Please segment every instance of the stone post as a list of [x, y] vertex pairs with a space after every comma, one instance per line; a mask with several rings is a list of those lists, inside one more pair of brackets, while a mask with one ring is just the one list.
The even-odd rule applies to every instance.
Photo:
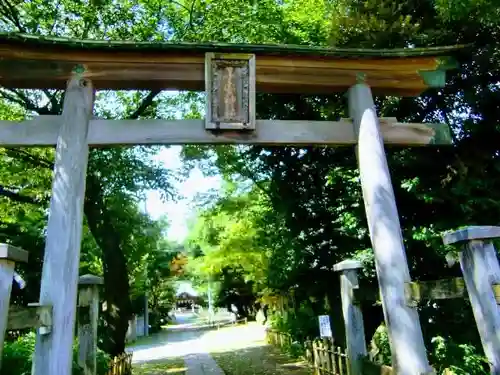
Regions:
[[384, 314], [390, 340], [393, 365], [398, 375], [411, 375], [433, 373], [428, 361], [421, 327], [417, 310], [406, 303], [404, 284], [411, 281], [390, 174], [385, 153], [383, 140], [370, 88], [362, 81], [363, 77], [359, 76], [361, 82], [348, 89], [349, 111], [358, 140], [357, 153], [364, 203], [373, 251]]
[[359, 289], [359, 285], [357, 271], [363, 267], [359, 261], [351, 260], [345, 260], [334, 265], [334, 271], [340, 272], [340, 282], [343, 314], [346, 336], [346, 344], [349, 361], [351, 375], [361, 375], [362, 367], [361, 358], [367, 355], [363, 318], [361, 310], [354, 299], [354, 290]]
[[500, 309], [495, 297], [493, 286], [500, 284], [500, 267], [495, 248], [490, 239], [500, 238], [500, 227], [488, 226], [472, 226], [443, 235], [443, 240], [445, 244], [461, 243], [462, 247], [460, 254], [460, 264], [479, 333], [481, 338], [484, 351], [490, 363], [491, 374], [500, 375]]
[[28, 262], [28, 252], [10, 245], [2, 243], [0, 246], [0, 369], [1, 367], [1, 363], [5, 333], [7, 329], [8, 321], [8, 315], [10, 303], [11, 290], [14, 277], [15, 262]]
[[78, 310], [78, 329], [79, 347], [78, 364], [83, 370], [83, 375], [96, 375], [97, 335], [99, 312], [99, 285], [103, 285], [103, 278], [88, 274], [79, 277]]

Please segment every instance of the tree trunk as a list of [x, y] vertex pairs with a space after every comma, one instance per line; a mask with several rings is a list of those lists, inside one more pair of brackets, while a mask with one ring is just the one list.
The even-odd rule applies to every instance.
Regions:
[[104, 279], [104, 295], [107, 307], [103, 314], [107, 325], [107, 329], [103, 349], [113, 357], [124, 352], [127, 328], [132, 308], [129, 293], [129, 284], [126, 259], [122, 249], [120, 235], [114, 227], [111, 212], [106, 206], [102, 187], [99, 180], [91, 173], [87, 174], [87, 191], [84, 209], [90, 230], [103, 253]]

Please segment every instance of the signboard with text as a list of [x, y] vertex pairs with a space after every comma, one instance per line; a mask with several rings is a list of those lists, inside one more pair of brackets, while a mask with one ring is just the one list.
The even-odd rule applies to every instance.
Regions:
[[332, 332], [330, 322], [330, 317], [327, 315], [320, 315], [322, 316], [318, 316], [319, 322], [320, 333], [320, 337], [327, 337], [331, 338], [332, 336]]

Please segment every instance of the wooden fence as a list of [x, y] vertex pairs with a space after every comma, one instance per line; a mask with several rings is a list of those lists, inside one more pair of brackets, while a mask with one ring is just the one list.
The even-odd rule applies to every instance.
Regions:
[[311, 358], [313, 366], [317, 375], [351, 375], [350, 373], [348, 357], [344, 350], [340, 347], [336, 347], [332, 339], [324, 339], [320, 340], [319, 339], [312, 341], [305, 342], [306, 350], [306, 358]]
[[125, 353], [120, 356], [116, 357], [112, 359], [109, 365], [109, 370], [107, 375], [132, 375], [132, 353]]
[[[315, 375], [358, 375], [352, 373], [347, 352], [339, 347], [335, 347], [333, 340], [329, 339], [317, 339], [301, 344], [305, 350], [304, 357], [313, 369]], [[392, 367], [375, 363], [366, 357], [361, 359], [361, 375], [396, 375]], [[267, 342], [274, 346], [286, 350], [294, 344], [292, 336], [288, 333], [275, 330], [268, 330], [266, 337]], [[446, 367], [440, 375], [455, 375], [455, 373], [450, 369]]]
[[267, 330], [266, 339], [267, 337], [267, 342], [272, 345], [281, 348], [286, 348], [291, 346], [293, 342], [291, 335], [288, 333], [281, 332], [276, 330]]
[[243, 319], [233, 320], [225, 320], [208, 322], [207, 325], [211, 328], [217, 328], [218, 330], [224, 327], [233, 325], [242, 324], [247, 324], [249, 319], [245, 318], [241, 318]]
[[[311, 341], [306, 341], [303, 345], [305, 352], [305, 357], [308, 362], [313, 368], [316, 375], [355, 375], [350, 373], [350, 369], [348, 356], [342, 348], [335, 346], [332, 339], [316, 339]], [[267, 340], [269, 344], [285, 349], [289, 348], [293, 345], [293, 341], [292, 337], [289, 333], [285, 333], [274, 330], [267, 330]]]

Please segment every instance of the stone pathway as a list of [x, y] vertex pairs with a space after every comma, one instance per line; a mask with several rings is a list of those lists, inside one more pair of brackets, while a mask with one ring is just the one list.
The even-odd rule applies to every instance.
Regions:
[[184, 358], [185, 364], [187, 368], [187, 372], [186, 375], [224, 375], [224, 372], [220, 368], [212, 357], [207, 353], [200, 353], [196, 354], [189, 355]]
[[147, 344], [137, 345], [133, 345], [127, 348], [127, 352], [133, 352], [133, 363], [136, 364], [146, 363], [170, 358], [183, 357], [187, 370], [186, 375], [224, 375], [224, 373], [219, 367], [213, 358], [208, 354], [213, 343], [213, 338], [210, 334], [210, 331], [189, 329], [187, 322], [181, 322], [186, 324], [185, 329], [179, 329], [180, 327], [157, 334], [150, 339]]

